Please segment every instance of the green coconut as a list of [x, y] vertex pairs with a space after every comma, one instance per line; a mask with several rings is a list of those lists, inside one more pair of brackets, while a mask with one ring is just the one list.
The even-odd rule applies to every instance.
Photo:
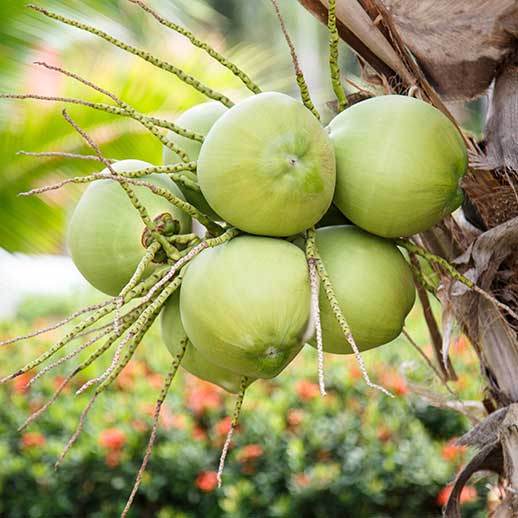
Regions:
[[[146, 251], [142, 243], [142, 234], [146, 228], [137, 211], [118, 182], [109, 179], [92, 182], [85, 190], [73, 212], [68, 228], [67, 245], [75, 265], [88, 282], [100, 291], [110, 295], [117, 295], [129, 281]], [[190, 217], [163, 198], [142, 186], [131, 186], [152, 219], [164, 214], [169, 214], [177, 222], [179, 233], [189, 232], [191, 227]], [[164, 175], [153, 174], [143, 179], [170, 191], [174, 195], [184, 199], [180, 190], [170, 178]], [[136, 160], [125, 160], [113, 164], [113, 170], [120, 172], [129, 172], [151, 167], [148, 163]], [[153, 268], [149, 268], [146, 276]]]
[[312, 114], [303, 104], [284, 94], [271, 92], [256, 95], [237, 104], [219, 118], [209, 132], [201, 148], [198, 163], [198, 177], [201, 190], [212, 209], [229, 223], [249, 233], [272, 236], [289, 236], [301, 232], [315, 224], [325, 214], [331, 203], [335, 185], [335, 163], [333, 147], [326, 131]]
[[307, 267], [304, 253], [296, 246], [284, 240], [253, 236], [238, 237], [219, 247], [204, 250], [189, 265], [185, 274], [180, 295], [180, 306], [182, 323], [194, 347], [213, 362], [238, 374], [254, 378], [272, 378], [285, 368], [300, 350], [304, 342], [310, 314], [310, 291]]
[[[396, 245], [390, 240], [373, 235], [353, 226], [336, 226], [317, 229], [316, 240], [320, 254], [333, 286], [341, 309], [348, 323], [359, 349], [363, 351], [390, 342], [400, 334], [404, 325], [405, 319], [415, 302], [415, 289], [410, 267]], [[324, 351], [332, 353], [347, 354], [353, 352], [336, 320], [324, 291], [321, 287], [320, 304]], [[310, 345], [316, 345], [313, 339]]]
[[[219, 102], [208, 102], [194, 106], [186, 111], [176, 119], [176, 124], [181, 127], [206, 136], [213, 125], [227, 110], [225, 106]], [[210, 207], [201, 192], [191, 189], [187, 186], [180, 184], [180, 188], [185, 196], [186, 200], [205, 214], [215, 219], [221, 219]], [[167, 138], [183, 149], [188, 154], [190, 161], [197, 161], [202, 143], [182, 136], [171, 131], [167, 133]], [[163, 152], [163, 158], [164, 164], [172, 164], [181, 162], [180, 157], [169, 148], [164, 145]], [[197, 181], [196, 175], [191, 172], [182, 173], [192, 180]]]
[[[219, 366], [212, 362], [204, 356], [188, 341], [185, 353], [182, 360], [181, 365], [184, 369], [193, 375], [201, 379], [212, 383], [231, 393], [239, 393], [242, 376]], [[183, 341], [186, 334], [181, 321], [179, 301], [179, 291], [176, 291], [167, 301], [161, 313], [161, 332], [162, 338], [167, 348], [174, 358], [179, 352]]]
[[467, 152], [463, 139], [454, 124], [441, 112], [429, 104], [408, 96], [388, 95], [365, 100], [347, 109], [335, 117], [329, 125], [329, 132], [335, 148], [337, 171], [337, 180], [334, 204], [356, 225], [372, 233], [385, 237], [410, 236], [430, 228], [461, 205], [463, 195], [458, 183], [467, 170]]

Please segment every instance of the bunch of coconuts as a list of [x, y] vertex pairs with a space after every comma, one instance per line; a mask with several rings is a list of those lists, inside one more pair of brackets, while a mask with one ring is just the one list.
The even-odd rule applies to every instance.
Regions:
[[[170, 296], [162, 311], [162, 339], [175, 356], [186, 334], [189, 342], [181, 364], [188, 372], [237, 393], [245, 376], [248, 384], [258, 378], [272, 378], [279, 374], [307, 343], [315, 345], [308, 262], [303, 248], [307, 230], [316, 227], [316, 246], [359, 350], [366, 350], [390, 342], [401, 333], [405, 319], [415, 301], [415, 291], [410, 267], [393, 239], [414, 235], [433, 226], [459, 206], [463, 196], [458, 184], [467, 169], [467, 152], [459, 131], [445, 115], [425, 102], [407, 96], [389, 95], [364, 100], [340, 113], [325, 128], [303, 104], [285, 94], [271, 92], [254, 95], [228, 109], [217, 101], [199, 105], [179, 116], [178, 125], [204, 136], [202, 143], [172, 133], [167, 136], [197, 162], [195, 171], [184, 173], [191, 181], [175, 184], [169, 176], [155, 173], [145, 179], [171, 192], [225, 227], [239, 229], [239, 235], [219, 246], [204, 249], [187, 264], [180, 289]], [[102, 179], [89, 184], [74, 212], [69, 226], [68, 245], [76, 266], [94, 287], [115, 296], [127, 285], [146, 251], [145, 227], [118, 182]], [[160, 217], [171, 236], [190, 233], [192, 221], [189, 215], [143, 186], [134, 189], [152, 219]], [[321, 288], [320, 314], [324, 351], [345, 355], [352, 351]], [[141, 170], [150, 164], [128, 159], [112, 165], [116, 171]], [[166, 164], [179, 163], [180, 157], [167, 148], [163, 156]], [[160, 265], [158, 261], [148, 267], [147, 275]], [[338, 224], [321, 226], [327, 220]]]

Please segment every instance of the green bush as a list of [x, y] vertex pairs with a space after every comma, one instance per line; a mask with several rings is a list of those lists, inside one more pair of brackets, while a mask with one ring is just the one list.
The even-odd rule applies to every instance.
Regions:
[[[227, 461], [222, 489], [216, 489], [215, 473], [234, 399], [213, 386], [180, 373], [163, 408], [159, 436], [146, 474], [130, 515], [165, 518], [206, 517], [391, 517], [440, 516], [437, 494], [450, 482], [460, 464], [467, 459], [465, 451], [441, 440], [463, 433], [467, 423], [447, 411], [436, 412], [416, 401], [395, 366], [418, 358], [399, 341], [384, 351], [365, 354], [371, 375], [397, 395], [392, 399], [365, 387], [353, 358], [326, 357], [327, 398], [320, 397], [316, 381], [314, 349], [308, 348], [277, 380], [255, 382], [247, 393], [239, 428]], [[49, 397], [71, 367], [53, 371], [26, 390], [27, 375], [0, 387], [0, 517], [118, 517], [131, 489], [147, 443], [154, 403], [160, 389], [164, 367], [171, 361], [155, 330], [144, 340], [138, 359], [131, 362], [107, 393], [99, 399], [88, 418], [83, 433], [56, 473], [52, 466], [71, 433], [90, 394], [73, 395], [83, 382], [100, 374], [110, 362], [110, 355], [81, 375], [40, 420], [20, 434], [16, 428]], [[4, 375], [47, 348], [60, 333], [52, 332], [48, 338], [23, 342], [2, 352], [2, 371]], [[479, 488], [477, 501], [465, 505], [465, 516], [483, 516], [483, 489]], [[461, 373], [470, 368], [470, 353], [463, 352], [456, 366]], [[9, 335], [28, 331], [26, 322], [9, 326]], [[412, 375], [424, 380], [424, 369], [415, 367]], [[38, 325], [44, 323], [40, 311]]]

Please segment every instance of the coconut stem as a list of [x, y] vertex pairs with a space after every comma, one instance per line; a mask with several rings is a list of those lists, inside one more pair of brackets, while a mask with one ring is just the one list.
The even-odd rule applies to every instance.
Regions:
[[129, 281], [124, 287], [116, 299], [116, 305], [113, 326], [115, 331], [118, 332], [120, 324], [120, 310], [124, 302], [124, 296], [134, 288], [142, 279], [146, 270], [150, 265], [154, 259], [157, 253], [161, 249], [161, 244], [157, 242], [152, 242], [147, 249], [144, 255], [140, 261], [135, 271]]
[[306, 258], [308, 263], [311, 289], [311, 315], [314, 322], [317, 347], [317, 354], [318, 376], [320, 392], [322, 396], [326, 395], [324, 372], [324, 353], [319, 301], [320, 281], [317, 269], [317, 260], [313, 255], [313, 251], [316, 247], [315, 240], [315, 233], [313, 232], [308, 238], [306, 242]]
[[[85, 319], [78, 324], [57, 343], [47, 351], [12, 374], [0, 379], [0, 384], [7, 382], [31, 370], [44, 362], [64, 347], [80, 333], [114, 310], [116, 304], [115, 299], [111, 299], [105, 303], [100, 304], [98, 309], [89, 317]], [[152, 288], [154, 284], [159, 282], [166, 274], [166, 270], [162, 269], [154, 273], [125, 296], [124, 303], [126, 303]], [[17, 338], [10, 341], [17, 341]]]
[[[64, 152], [49, 151], [43, 152], [32, 152], [20, 150], [15, 155], [23, 156], [41, 158], [61, 158], [82, 160], [93, 161], [101, 161], [96, 155], [86, 155], [74, 153]], [[106, 159], [111, 163], [117, 162], [115, 159]]]
[[108, 328], [101, 332], [72, 351], [60, 359], [55, 361], [41, 370], [34, 376], [30, 380], [27, 384], [27, 388], [33, 385], [36, 381], [47, 373], [60, 365], [76, 356], [81, 352], [111, 333], [112, 329]]
[[349, 326], [341, 309], [329, 277], [319, 254], [316, 242], [316, 234], [314, 229], [308, 229], [308, 241], [307, 245], [310, 255], [314, 260], [321, 282], [334, 315], [347, 341], [352, 348], [366, 384], [370, 387], [378, 390], [391, 397], [395, 397], [390, 392], [383, 387], [372, 382], [371, 381], [364, 362]]
[[[189, 179], [180, 175], [176, 177], [182, 171], [196, 171], [196, 162], [190, 162], [188, 163], [181, 163], [163, 166], [153, 166], [129, 172], [118, 172], [117, 175], [126, 178], [138, 178], [147, 176], [153, 174], [159, 174], [166, 173], [175, 181], [179, 181], [196, 190], [200, 187]], [[55, 184], [33, 189], [19, 194], [21, 196], [26, 196], [35, 195], [50, 191], [59, 189], [68, 184], [82, 184], [91, 182], [102, 179], [110, 178], [110, 176], [103, 172], [84, 176], [69, 178]], [[106, 162], [96, 157], [97, 160], [105, 164]], [[113, 165], [113, 160], [104, 159]]]
[[0, 342], [0, 346], [5, 346], [23, 340], [29, 339], [37, 336], [57, 329], [65, 325], [73, 320], [79, 316], [92, 311], [98, 310], [108, 305], [113, 304], [114, 299], [109, 299], [101, 303], [88, 306], [77, 311], [68, 317], [62, 320], [57, 323], [45, 328], [40, 329], [32, 333], [5, 340]]
[[152, 429], [146, 449], [144, 457], [136, 477], [134, 485], [120, 518], [125, 518], [127, 515], [140, 486], [143, 476], [152, 453], [153, 447], [156, 440], [159, 423], [159, 419], [162, 407], [172, 382], [178, 370], [186, 350], [188, 342], [187, 336], [182, 340], [180, 350], [174, 358], [166, 377], [154, 410]]
[[61, 464], [68, 452], [72, 447], [83, 430], [87, 415], [93, 406], [99, 394], [95, 393], [92, 397], [87, 405], [83, 411], [80, 417], [78, 425], [75, 431], [66, 444], [62, 452], [59, 456], [54, 466], [54, 469], [57, 470]]
[[[182, 281], [182, 271], [180, 271], [176, 279], [163, 289], [163, 290], [157, 297], [143, 312], [134, 324], [126, 338], [119, 345], [113, 359], [112, 363], [106, 372], [98, 379], [99, 385], [95, 392], [98, 394], [104, 391], [118, 376], [121, 371], [128, 363], [145, 334], [160, 312], [163, 305], [171, 294], [178, 289]], [[127, 342], [128, 344], [128, 349], [122, 360], [119, 361], [120, 353]]]
[[[138, 115], [140, 119], [142, 119], [156, 126], [173, 131], [173, 132], [185, 137], [199, 142], [203, 142], [204, 138], [201, 134], [183, 128], [170, 121], [152, 116], [145, 115], [133, 109], [133, 114], [124, 109], [104, 103], [92, 102], [80, 99], [68, 97], [46, 96], [35, 94], [0, 94], [0, 99], [35, 100], [55, 102], [60, 102], [79, 105], [114, 115], [129, 117], [135, 119], [134, 114]], [[72, 158], [79, 158], [77, 155]]]
[[487, 300], [491, 302], [517, 320], [518, 320], [518, 314], [507, 305], [499, 301], [490, 294], [478, 286], [470, 279], [463, 275], [444, 258], [431, 253], [425, 249], [405, 239], [400, 239], [395, 242], [400, 246], [404, 247], [408, 251], [422, 257], [431, 264], [435, 264], [443, 268], [449, 276], [456, 280], [477, 293]]
[[248, 377], [242, 376], [240, 384], [240, 389], [234, 407], [230, 428], [227, 434], [220, 458], [217, 474], [217, 478], [218, 488], [220, 488], [222, 484], [222, 476], [224, 469], [226, 458], [230, 447], [233, 434], [235, 429], [238, 425], [241, 411], [248, 382]]
[[47, 69], [58, 72], [79, 82], [92, 89], [109, 97], [124, 110], [128, 116], [139, 122], [149, 131], [164, 145], [170, 149], [180, 157], [182, 161], [186, 162], [190, 161], [188, 154], [179, 146], [172, 141], [166, 138], [148, 118], [135, 110], [131, 105], [123, 101], [111, 92], [78, 75], [63, 68], [47, 64], [43, 62], [36, 62], [35, 64], [42, 66]]
[[320, 121], [320, 115], [312, 101], [307, 83], [304, 77], [296, 52], [295, 47], [288, 31], [277, 0], [271, 0], [274, 10], [279, 22], [281, 29], [289, 48], [298, 86], [303, 103], [313, 114]]
[[206, 43], [198, 39], [192, 32], [181, 26], [163, 17], [141, 0], [128, 0], [137, 5], [150, 14], [162, 25], [188, 38], [193, 45], [203, 50], [209, 55], [223, 66], [231, 71], [234, 75], [240, 79], [247, 88], [255, 94], [261, 93], [261, 89], [250, 78], [245, 72], [240, 69], [233, 63]]
[[149, 53], [125, 43], [94, 27], [66, 17], [30, 3], [28, 7], [50, 18], [65, 24], [95, 35], [117, 47], [129, 53], [137, 56], [150, 63], [160, 69], [172, 73], [182, 81], [191, 86], [204, 95], [212, 99], [219, 101], [228, 107], [234, 106], [232, 101], [224, 95], [213, 90], [179, 68], [171, 64], [161, 60]]
[[169, 191], [155, 184], [141, 180], [119, 178], [116, 176], [109, 175], [104, 177], [139, 186], [143, 186], [146, 187], [156, 194], [162, 197], [189, 215], [197, 220], [206, 227], [209, 232], [214, 235], [220, 235], [223, 229], [220, 225], [214, 222], [211, 218], [200, 211], [195, 207], [184, 200], [176, 196]]
[[111, 346], [130, 325], [135, 321], [145, 308], [139, 305], [126, 314], [122, 319], [122, 325], [118, 334], [114, 331], [109, 334], [107, 339], [103, 345], [98, 348], [93, 353], [71, 372], [54, 393], [47, 403], [41, 408], [32, 414], [19, 429], [20, 432], [28, 426], [45, 412], [55, 401], [68, 383], [79, 373], [90, 365], [111, 347]]
[[118, 177], [117, 173], [112, 166], [103, 156], [98, 146], [86, 132], [81, 128], [74, 121], [69, 115], [66, 110], [63, 110], [63, 116], [66, 120], [95, 152], [111, 173], [110, 177], [119, 178], [119, 183], [126, 193], [131, 202], [139, 214], [143, 222], [155, 240], [159, 242], [169, 258], [178, 259], [178, 252], [167, 240], [163, 235], [159, 233], [154, 222], [150, 218], [146, 208], [140, 201], [133, 189], [128, 185], [124, 177]]
[[329, 43], [329, 61], [331, 81], [334, 92], [338, 102], [337, 107], [338, 114], [339, 113], [344, 110], [347, 104], [347, 99], [345, 91], [340, 79], [339, 56], [339, 36], [336, 21], [336, 0], [329, 0], [328, 5], [328, 21]]

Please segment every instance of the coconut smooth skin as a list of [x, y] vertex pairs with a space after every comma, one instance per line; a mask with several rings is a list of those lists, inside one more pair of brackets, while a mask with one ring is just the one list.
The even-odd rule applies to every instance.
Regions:
[[[194, 106], [183, 113], [176, 121], [178, 126], [199, 133], [205, 137], [214, 124], [227, 110], [225, 106], [219, 102], [208, 102]], [[171, 131], [167, 133], [167, 139], [176, 144], [184, 150], [192, 161], [197, 161], [202, 144], [200, 142], [187, 138]], [[210, 207], [201, 192], [190, 189], [188, 186], [181, 184], [179, 186], [187, 201], [193, 205], [204, 213], [213, 218], [220, 219], [217, 215]], [[163, 158], [164, 164], [172, 164], [181, 162], [180, 157], [165, 145], [163, 151]], [[197, 181], [196, 175], [190, 171], [181, 173], [191, 178], [192, 180]]]
[[391, 238], [414, 235], [431, 227], [461, 205], [463, 195], [458, 183], [468, 168], [467, 152], [462, 137], [452, 122], [438, 110], [429, 104], [408, 96], [389, 95], [372, 98], [359, 103], [337, 115], [330, 123], [328, 129], [335, 148], [337, 168], [337, 182], [334, 203], [354, 224], [374, 234]]
[[[415, 299], [415, 289], [410, 268], [404, 257], [392, 241], [370, 234], [354, 226], [338, 226], [317, 229], [316, 240], [321, 257], [334, 288], [341, 309], [349, 325], [358, 347], [362, 351], [387, 343], [394, 339], [401, 333], [406, 317], [414, 305]], [[320, 293], [321, 320], [323, 336], [323, 345], [326, 352], [341, 354], [350, 354], [352, 350], [337, 322], [322, 287]], [[310, 344], [315, 346], [314, 339]]]
[[226, 112], [211, 128], [200, 150], [197, 173], [201, 190], [212, 209], [230, 224], [252, 234], [275, 236], [289, 236], [300, 232], [312, 226], [325, 214], [331, 203], [335, 185], [336, 172], [333, 146], [325, 129], [304, 105], [285, 94], [270, 92], [253, 96], [237, 104]]
[[180, 309], [183, 326], [194, 347], [213, 362], [238, 374], [254, 378], [273, 378], [282, 371], [301, 349], [310, 314], [310, 290], [307, 265], [304, 254], [298, 247], [284, 240], [253, 236], [242, 236], [218, 247], [203, 250], [187, 267], [180, 294]]
[[[109, 295], [116, 296], [129, 281], [146, 251], [141, 241], [145, 226], [139, 214], [118, 182], [110, 180], [97, 180], [90, 184], [81, 197], [72, 215], [69, 225], [67, 237], [67, 244], [74, 263], [86, 280], [97, 289]], [[189, 232], [191, 227], [190, 217], [163, 198], [155, 194], [146, 187], [131, 186], [152, 220], [162, 214], [169, 213], [178, 223], [180, 233]], [[153, 174], [143, 179], [168, 190], [177, 197], [184, 199], [180, 190], [170, 178], [164, 175]], [[151, 167], [151, 164], [136, 160], [124, 160], [111, 165], [116, 172], [129, 172]]]
[[[242, 376], [216, 365], [194, 348], [189, 340], [181, 364], [184, 369], [193, 375], [201, 379], [212, 383], [231, 393], [239, 393]], [[161, 313], [161, 336], [167, 348], [173, 357], [177, 355], [181, 349], [182, 341], [186, 335], [181, 320], [179, 302], [179, 291], [176, 291], [167, 301]]]

